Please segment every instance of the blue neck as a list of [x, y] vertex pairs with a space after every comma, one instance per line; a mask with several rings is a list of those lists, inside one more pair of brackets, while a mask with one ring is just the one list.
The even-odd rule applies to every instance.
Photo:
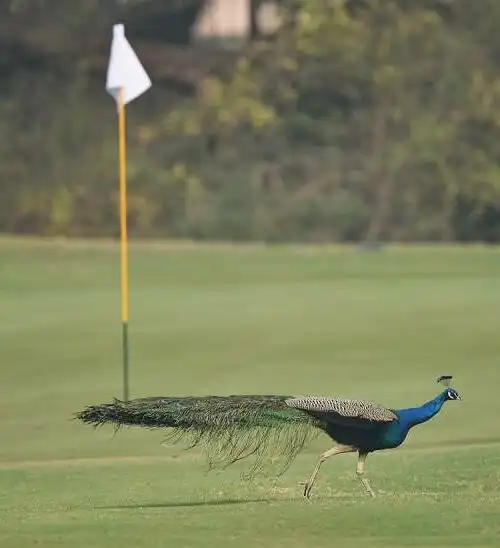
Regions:
[[408, 429], [416, 425], [426, 422], [436, 415], [441, 409], [444, 403], [447, 399], [447, 391], [445, 390], [433, 399], [427, 402], [420, 407], [400, 409], [396, 410], [400, 420], [400, 423], [404, 424]]

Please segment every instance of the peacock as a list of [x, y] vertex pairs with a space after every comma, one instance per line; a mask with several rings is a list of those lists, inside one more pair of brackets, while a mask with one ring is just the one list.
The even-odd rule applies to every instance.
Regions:
[[457, 391], [450, 387], [452, 375], [443, 375], [436, 380], [445, 387], [436, 397], [418, 407], [391, 409], [374, 402], [321, 396], [251, 395], [170, 397], [149, 397], [123, 401], [116, 399], [112, 402], [87, 407], [75, 415], [76, 419], [96, 427], [109, 423], [118, 429], [124, 426], [137, 426], [152, 429], [167, 429], [166, 442], [188, 441], [187, 449], [199, 446], [204, 449], [210, 468], [223, 467], [253, 456], [254, 462], [249, 475], [261, 469], [266, 458], [284, 457], [285, 462], [279, 474], [283, 473], [302, 449], [318, 434], [325, 433], [335, 442], [335, 446], [321, 454], [308, 480], [302, 483], [304, 498], [309, 499], [317, 476], [323, 463], [333, 456], [353, 452], [358, 452], [356, 472], [361, 483], [371, 496], [376, 496], [364, 474], [366, 457], [372, 452], [396, 448], [404, 442], [411, 428], [429, 420], [439, 412], [446, 401], [461, 399]]

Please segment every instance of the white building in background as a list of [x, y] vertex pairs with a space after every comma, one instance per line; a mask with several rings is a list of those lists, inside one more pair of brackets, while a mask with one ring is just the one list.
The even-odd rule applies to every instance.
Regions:
[[[207, 5], [196, 26], [194, 34], [196, 38], [238, 38], [247, 36], [250, 28], [250, 0], [207, 0]], [[279, 18], [277, 9], [274, 4], [269, 2], [264, 4], [260, 9], [258, 15], [259, 28], [264, 32], [268, 32], [273, 30], [278, 26]]]

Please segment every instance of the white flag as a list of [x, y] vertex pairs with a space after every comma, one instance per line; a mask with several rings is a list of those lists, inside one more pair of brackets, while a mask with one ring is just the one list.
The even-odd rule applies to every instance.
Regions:
[[124, 28], [124, 24], [116, 24], [113, 28], [113, 37], [107, 74], [106, 89], [118, 102], [118, 93], [121, 88], [123, 91], [123, 100], [125, 104], [135, 99], [151, 87], [151, 81], [149, 77], [131, 46], [125, 36]]

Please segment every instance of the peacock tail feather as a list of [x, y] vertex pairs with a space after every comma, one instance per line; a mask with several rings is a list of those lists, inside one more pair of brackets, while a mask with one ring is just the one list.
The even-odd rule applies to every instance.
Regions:
[[325, 425], [321, 419], [288, 404], [292, 398], [288, 396], [264, 395], [238, 395], [234, 396], [176, 397], [154, 397], [135, 399], [127, 402], [116, 399], [111, 403], [91, 406], [76, 414], [76, 419], [96, 427], [111, 423], [117, 429], [126, 426], [136, 426], [154, 429], [169, 429], [164, 443], [174, 443], [185, 442], [186, 449], [200, 447], [205, 454], [210, 468], [224, 468], [242, 459], [251, 458], [253, 463], [247, 475], [251, 476], [264, 469], [265, 462], [282, 463], [277, 473], [281, 474], [286, 471], [298, 453], [320, 433]]

